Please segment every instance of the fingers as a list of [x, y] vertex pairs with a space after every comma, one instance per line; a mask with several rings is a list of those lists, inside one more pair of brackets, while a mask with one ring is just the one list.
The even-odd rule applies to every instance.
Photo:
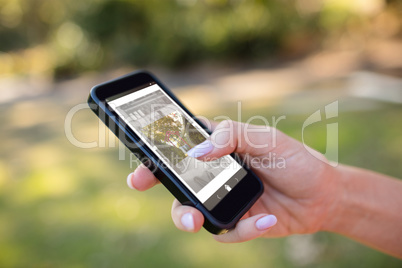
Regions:
[[160, 183], [159, 181], [149, 169], [143, 164], [142, 164], [136, 168], [134, 172], [129, 174], [127, 178], [127, 182], [128, 186], [132, 189], [135, 189], [140, 191], [144, 191], [151, 188], [156, 185]]
[[[248, 241], [259, 237], [265, 234], [277, 223], [277, 218], [273, 215], [259, 214], [252, 217], [244, 218], [237, 223], [236, 228], [223, 235], [215, 235], [214, 237], [218, 242], [227, 243], [234, 243]], [[174, 224], [180, 230], [194, 233], [199, 231], [202, 227], [204, 223], [204, 217], [200, 211], [193, 207], [181, 205], [177, 200], [174, 200], [171, 213]]]
[[222, 235], [215, 235], [214, 237], [218, 242], [227, 243], [234, 243], [248, 241], [259, 237], [263, 235], [267, 232], [277, 223], [277, 219], [274, 215], [260, 214], [242, 220], [238, 222], [235, 229], [231, 230], [227, 233]]
[[173, 221], [177, 228], [183, 231], [196, 233], [202, 228], [204, 222], [204, 218], [201, 212], [196, 209], [196, 208], [188, 206], [184, 206], [180, 204], [178, 200], [174, 200], [171, 213]]
[[[243, 219], [237, 224], [236, 228], [223, 235], [215, 236], [215, 239], [220, 242], [227, 243], [243, 242], [257, 238], [267, 232], [270, 228], [276, 224], [276, 217], [272, 215], [260, 214], [255, 216]], [[199, 231], [202, 227], [204, 223], [204, 217], [200, 211], [193, 207], [181, 205], [176, 199], [173, 204], [171, 213], [174, 224], [180, 230], [194, 233]], [[129, 187], [140, 191], [144, 191], [158, 184], [159, 182], [150, 170], [143, 165], [140, 165], [135, 171], [128, 176], [127, 183]]]

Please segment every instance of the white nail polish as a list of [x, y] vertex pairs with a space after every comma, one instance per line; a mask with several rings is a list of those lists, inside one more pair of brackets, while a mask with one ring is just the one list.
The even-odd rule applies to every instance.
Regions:
[[182, 225], [184, 226], [186, 230], [191, 231], [195, 230], [194, 229], [194, 219], [191, 213], [187, 213], [182, 216], [181, 221]]
[[206, 140], [205, 141], [197, 145], [191, 149], [187, 152], [187, 155], [191, 157], [195, 157], [195, 158], [203, 156], [211, 152], [213, 149], [214, 148], [211, 142], [212, 141]]
[[132, 183], [132, 179], [131, 179], [133, 175], [133, 173], [130, 173], [127, 177], [127, 183], [128, 187], [135, 190], [135, 189]]
[[277, 223], [277, 218], [273, 215], [267, 215], [257, 220], [255, 224], [257, 229], [260, 230], [265, 230], [272, 227], [273, 226]]

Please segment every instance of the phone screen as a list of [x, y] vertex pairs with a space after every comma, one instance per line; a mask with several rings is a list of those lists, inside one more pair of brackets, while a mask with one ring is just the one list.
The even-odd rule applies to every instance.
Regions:
[[188, 151], [208, 138], [209, 134], [163, 91], [160, 86], [153, 82], [143, 87], [134, 89], [106, 99], [109, 106], [142, 140], [186, 187], [191, 191], [208, 210], [212, 210], [236, 185], [239, 181], [246, 176], [247, 171], [230, 156], [226, 156], [206, 162], [186, 155]]

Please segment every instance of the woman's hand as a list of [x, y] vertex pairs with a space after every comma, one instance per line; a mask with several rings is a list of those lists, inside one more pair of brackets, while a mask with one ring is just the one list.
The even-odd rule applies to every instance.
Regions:
[[[265, 189], [263, 195], [239, 222], [234, 229], [225, 234], [213, 237], [220, 242], [240, 242], [250, 240], [261, 236], [266, 237], [278, 237], [293, 234], [311, 233], [322, 230], [330, 215], [336, 206], [339, 188], [335, 182], [334, 168], [330, 166], [324, 156], [317, 152], [314, 156], [299, 142], [287, 136], [274, 128], [249, 125], [231, 121], [223, 121], [217, 125], [211, 123], [210, 128], [214, 130], [209, 140], [193, 148], [189, 154], [194, 156], [201, 160], [206, 161], [236, 152], [243, 158], [262, 181]], [[199, 231], [204, 221], [203, 215], [195, 208], [182, 205], [175, 199], [172, 209], [172, 218], [176, 226], [181, 230], [191, 232]], [[146, 190], [159, 183], [150, 170], [141, 165], [127, 179], [128, 185], [132, 188], [142, 191]]]

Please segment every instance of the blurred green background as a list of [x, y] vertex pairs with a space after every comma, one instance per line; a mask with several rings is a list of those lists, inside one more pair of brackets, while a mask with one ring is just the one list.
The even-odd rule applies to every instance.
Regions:
[[[241, 244], [217, 244], [205, 230], [195, 235], [177, 231], [170, 219], [171, 195], [161, 186], [146, 192], [136, 192], [127, 188], [125, 179], [136, 163], [87, 108], [73, 114], [71, 109], [84, 107], [90, 87], [138, 68], [147, 68], [161, 78], [195, 114], [219, 120], [225, 116], [235, 120], [246, 121], [256, 115], [265, 116], [271, 124], [272, 117], [287, 116], [276, 127], [300, 141], [302, 124], [310, 114], [334, 101], [339, 101], [339, 115], [336, 121], [339, 125], [339, 162], [359, 166], [401, 178], [402, 140], [402, 5], [400, 1], [370, 0], [361, 1], [329, 0], [248, 1], [242, 0], [111, 1], [106, 0], [70, 1], [38, 0], [0, 0], [0, 267], [272, 267], [402, 267], [402, 262], [336, 234], [322, 233], [277, 239], [259, 239]], [[319, 122], [305, 130], [305, 141], [309, 145], [325, 153], [327, 122]], [[94, 148], [78, 148], [73, 142], [96, 143]]]

